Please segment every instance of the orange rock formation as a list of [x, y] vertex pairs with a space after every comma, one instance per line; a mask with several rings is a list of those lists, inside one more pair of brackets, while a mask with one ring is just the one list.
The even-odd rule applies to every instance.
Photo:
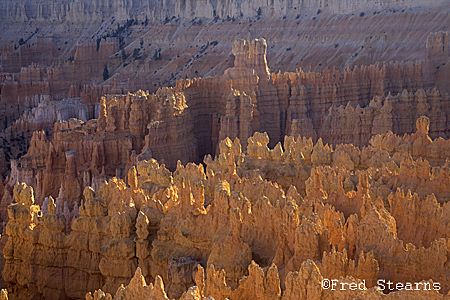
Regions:
[[[0, 299], [255, 299], [447, 299], [450, 290], [448, 204], [450, 197], [450, 121], [449, 90], [450, 66], [448, 3], [443, 0], [359, 1], [251, 1], [127, 1], [123, 2], [78, 0], [71, 3], [19, 0], [0, 2], [0, 138], [0, 219], [3, 278]], [[326, 288], [323, 279], [337, 280], [346, 290]], [[386, 289], [382, 284], [388, 281], [417, 287]]]
[[[35, 204], [33, 188], [24, 183], [14, 185], [13, 194], [16, 203], [9, 205], [6, 232], [9, 238], [4, 248], [5, 263], [4, 276], [10, 299], [26, 299], [34, 297], [75, 299], [100, 288], [105, 291], [87, 295], [87, 299], [106, 299], [115, 293], [114, 299], [153, 297], [157, 299], [199, 299], [210, 296], [214, 299], [247, 299], [253, 297], [273, 299], [344, 297], [365, 297], [371, 299], [405, 299], [409, 297], [424, 297], [428, 299], [443, 299], [450, 287], [446, 261], [449, 239], [445, 209], [450, 185], [445, 151], [441, 152], [434, 168], [423, 158], [415, 159], [414, 147], [402, 147], [400, 151], [383, 149], [391, 143], [380, 135], [373, 138], [380, 143], [362, 149], [346, 143], [335, 147], [299, 137], [286, 137], [284, 143], [269, 149], [269, 135], [257, 133], [248, 139], [247, 151], [243, 153], [239, 139], [220, 141], [218, 157], [205, 159], [206, 169], [201, 165], [179, 163], [173, 173], [153, 159], [137, 161], [127, 174], [127, 183], [115, 178], [102, 182], [99, 176], [91, 182], [97, 187], [85, 186], [81, 203], [69, 207], [70, 196], [62, 192], [56, 200], [48, 197], [41, 206]], [[387, 296], [375, 288], [378, 279], [395, 282], [426, 282], [439, 283], [440, 291], [394, 291]], [[430, 147], [422, 142], [437, 143], [428, 137], [429, 118], [422, 117], [417, 120], [417, 132], [403, 139], [426, 153], [430, 153]], [[321, 287], [322, 278], [339, 279], [343, 282], [362, 284], [368, 289], [350, 291], [328, 290]], [[75, 152], [66, 152], [65, 182], [77, 172]], [[148, 287], [144, 282], [156, 282]]]
[[[77, 150], [83, 159], [79, 162], [80, 166], [88, 164], [92, 174], [100, 173], [104, 165], [107, 175], [125, 174], [125, 166], [130, 167], [131, 153], [125, 154], [128, 150], [136, 152], [137, 159], [154, 158], [161, 160], [173, 171], [179, 158], [184, 163], [190, 161], [201, 162], [205, 155], [218, 153], [219, 140], [227, 137], [240, 139], [245, 150], [247, 146], [246, 141], [256, 130], [268, 132], [271, 148], [281, 141], [286, 134], [312, 137], [314, 142], [320, 136], [325, 143], [338, 144], [343, 142], [360, 146], [367, 145], [373, 134], [392, 132], [398, 134], [413, 133], [415, 119], [426, 114], [431, 118], [430, 137], [448, 137], [447, 107], [448, 95], [442, 96], [437, 89], [425, 92], [421, 78], [422, 63], [396, 63], [349, 68], [343, 75], [335, 69], [321, 72], [303, 72], [271, 74], [267, 66], [265, 39], [251, 41], [239, 40], [234, 43], [235, 64], [220, 77], [179, 80], [174, 88], [163, 88], [152, 94], [141, 92], [132, 95], [110, 95], [100, 102], [97, 121], [90, 121], [81, 127], [86, 138], [93, 129], [97, 137], [108, 136], [112, 139], [130, 138], [131, 146], [114, 154], [117, 158], [111, 163], [102, 158], [103, 150], [94, 150], [94, 158], [83, 157], [78, 147], [59, 147], [55, 144], [63, 134], [73, 142], [83, 143], [76, 125], [56, 129], [52, 142], [54, 149], [58, 152]], [[42, 102], [35, 110], [23, 117], [8, 129], [10, 133], [17, 130], [51, 129], [52, 122], [72, 117], [87, 120], [94, 114], [96, 109], [92, 103], [68, 106], [69, 100], [58, 103]], [[30, 143], [31, 150], [22, 160], [37, 154], [51, 155], [35, 141], [41, 139], [36, 136]], [[86, 102], [87, 96], [72, 90], [70, 94], [82, 96], [81, 102]], [[389, 91], [398, 92], [397, 96], [380, 97]], [[31, 178], [19, 176], [19, 180], [31, 183]], [[86, 88], [90, 93], [99, 94], [99, 90]], [[40, 189], [38, 199], [49, 196], [49, 192], [41, 195]], [[66, 131], [61, 135], [56, 132], [62, 129]], [[58, 168], [63, 168], [64, 162], [60, 162]], [[50, 113], [48, 107], [55, 112]], [[43, 109], [47, 110], [44, 117]], [[150, 114], [143, 113], [150, 110]]]

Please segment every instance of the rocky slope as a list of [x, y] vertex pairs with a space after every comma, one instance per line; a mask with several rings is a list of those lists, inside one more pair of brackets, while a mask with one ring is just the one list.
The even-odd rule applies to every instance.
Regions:
[[[394, 6], [390, 1], [310, 1], [302, 1], [302, 5], [289, 2], [284, 4], [273, 1], [274, 9], [256, 1], [250, 3], [256, 7], [251, 8], [239, 2], [215, 3], [219, 6], [228, 7], [223, 12], [216, 9], [216, 18], [201, 10], [209, 10], [214, 3], [203, 3], [196, 1], [187, 3], [166, 1], [161, 3], [138, 1], [108, 2], [82, 1], [66, 3], [38, 1], [4, 1], [1, 12], [6, 14], [0, 23], [3, 34], [0, 38], [2, 72], [17, 73], [34, 62], [40, 65], [40, 77], [33, 78], [33, 82], [40, 81], [49, 86], [44, 89], [24, 92], [29, 98], [44, 92], [56, 100], [66, 97], [71, 84], [81, 89], [85, 84], [100, 84], [104, 80], [102, 73], [107, 63], [110, 80], [104, 84], [117, 84], [128, 91], [150, 88], [153, 93], [161, 85], [174, 84], [176, 79], [221, 75], [232, 62], [230, 55], [233, 42], [239, 38], [251, 39], [265, 37], [269, 44], [268, 55], [272, 71], [294, 71], [298, 68], [318, 70], [334, 66], [342, 72], [349, 66], [370, 64], [400, 60], [407, 61], [423, 60], [427, 57], [425, 42], [429, 33], [448, 30], [448, 4], [443, 1], [396, 1]], [[448, 58], [433, 54], [433, 68], [441, 67], [433, 72], [448, 72], [446, 65]], [[21, 6], [25, 11], [27, 22], [17, 15], [22, 10], [15, 6]], [[5, 103], [14, 103], [17, 96], [13, 93]], [[426, 89], [434, 87], [435, 82], [427, 81]], [[176, 7], [187, 12], [177, 14]], [[277, 16], [284, 9], [290, 13]], [[433, 38], [426, 45], [433, 45]], [[257, 7], [262, 7], [260, 16]], [[12, 121], [19, 116], [11, 116]], [[162, 6], [157, 8], [150, 5]]]
[[[0, 211], [3, 282], [0, 299], [251, 299], [446, 299], [450, 290], [448, 213], [450, 166], [450, 97], [449, 4], [445, 1], [402, 0], [398, 1], [203, 1], [50, 1], [7, 0], [0, 3]], [[413, 290], [386, 290], [377, 284], [380, 279], [397, 283], [410, 282], [424, 287]], [[324, 288], [322, 279], [338, 279], [349, 286], [362, 285], [363, 289], [336, 291]]]
[[252, 16], [256, 14], [277, 18], [288, 14], [294, 10], [301, 12], [308, 10], [316, 11], [320, 9], [335, 14], [345, 14], [359, 11], [408, 8], [417, 7], [438, 7], [446, 1], [439, 0], [435, 1], [403, 0], [399, 1], [355, 0], [345, 0], [341, 1], [331, 0], [322, 1], [312, 0], [301, 1], [297, 0], [286, 2], [278, 0], [270, 2], [258, 1], [247, 2], [240, 0], [230, 1], [209, 1], [201, 0], [187, 1], [183, 0], [160, 2], [130, 0], [118, 2], [112, 1], [88, 1], [84, 0], [70, 1], [64, 0], [54, 1], [50, 3], [43, 0], [35, 1], [22, 0], [18, 1], [7, 0], [2, 3], [1, 9], [2, 13], [1, 17], [5, 20], [14, 21], [47, 20], [52, 21], [65, 20], [70, 21], [91, 20], [113, 16], [119, 20], [123, 20], [130, 16], [147, 15], [154, 21], [159, 21], [172, 14], [178, 17], [191, 18], [233, 17]]
[[[78, 103], [75, 99], [58, 102], [41, 102], [37, 108], [9, 128], [11, 141], [13, 131], [30, 132], [34, 129], [43, 130], [34, 132], [29, 145], [28, 153], [19, 159], [10, 161], [12, 172], [6, 182], [6, 191], [3, 196], [3, 216], [6, 216], [6, 205], [11, 204], [12, 188], [16, 181], [25, 182], [35, 188], [37, 202], [41, 205], [46, 196], [70, 195], [69, 208], [79, 198], [83, 189], [91, 184], [97, 174], [122, 177], [132, 165], [141, 160], [155, 158], [172, 170], [176, 168], [178, 159], [184, 164], [188, 162], [201, 163], [206, 154], [218, 155], [219, 141], [227, 137], [242, 139], [243, 151], [247, 150], [247, 139], [255, 132], [267, 132], [270, 139], [269, 146], [273, 147], [284, 139], [284, 135], [311, 137], [315, 143], [320, 136], [323, 142], [333, 144], [346, 143], [358, 146], [366, 146], [374, 134], [413, 134], [415, 126], [415, 120], [424, 115], [430, 117], [429, 132], [431, 137], [449, 138], [449, 95], [441, 95], [437, 89], [423, 91], [422, 73], [425, 68], [423, 62], [380, 64], [352, 68], [341, 74], [335, 69], [320, 72], [302, 71], [271, 74], [267, 64], [266, 52], [267, 46], [265, 39], [257, 39], [252, 41], [238, 40], [233, 44], [234, 65], [218, 77], [180, 80], [174, 88], [162, 88], [153, 94], [141, 91], [134, 94], [113, 94], [102, 97], [99, 105], [94, 112], [99, 118], [87, 121], [90, 110], [88, 105]], [[433, 166], [443, 162], [437, 158], [414, 152], [414, 157], [426, 157]], [[68, 151], [73, 151], [75, 169], [69, 171]], [[54, 121], [58, 121], [51, 130], [46, 130]], [[69, 120], [70, 116], [85, 120]], [[393, 97], [388, 90], [398, 94]]]
[[[128, 1], [116, 2], [100, 1], [55, 2], [41, 1], [5, 1], [1, 3], [0, 42], [1, 61], [0, 96], [0, 129], [4, 130], [43, 101], [57, 101], [67, 98], [80, 97], [89, 110], [88, 119], [95, 118], [101, 95], [108, 93], [134, 92], [140, 89], [156, 92], [160, 86], [176, 85], [176, 81], [194, 77], [221, 76], [233, 63], [232, 48], [235, 40], [265, 37], [268, 43], [267, 54], [271, 72], [294, 72], [301, 69], [320, 73], [324, 69], [336, 69], [326, 81], [330, 84], [335, 76], [341, 77], [355, 66], [377, 65], [385, 79], [382, 87], [377, 87], [377, 96], [386, 96], [389, 91], [394, 95], [406, 89], [414, 94], [419, 87], [428, 90], [437, 86], [442, 95], [450, 91], [447, 84], [450, 71], [448, 61], [448, 19], [450, 6], [444, 1], [412, 1], [405, 1], [331, 1], [273, 2], [266, 4], [255, 0], [249, 4], [240, 1], [210, 2], [160, 2]], [[11, 142], [6, 134], [0, 133], [3, 140], [2, 150], [11, 160], [20, 157], [26, 150], [32, 134], [10, 137], [21, 140]], [[358, 91], [361, 107], [368, 105], [374, 95], [363, 91]], [[297, 127], [305, 127], [311, 136], [322, 133], [312, 131], [309, 119], [304, 117]], [[280, 134], [269, 132], [273, 141], [281, 139], [291, 126], [282, 124]], [[212, 153], [217, 144], [218, 138], [198, 154]], [[406, 75], [411, 82], [399, 85], [397, 79]], [[359, 84], [367, 85], [375, 79], [370, 77]], [[395, 65], [404, 65], [399, 61], [410, 62], [398, 70]], [[418, 63], [422, 64], [422, 71], [413, 66]], [[353, 98], [351, 103], [354, 108], [358, 105]], [[368, 132], [361, 144], [369, 138]], [[340, 101], [339, 105], [346, 106], [346, 102]], [[53, 128], [45, 125], [47, 132]]]

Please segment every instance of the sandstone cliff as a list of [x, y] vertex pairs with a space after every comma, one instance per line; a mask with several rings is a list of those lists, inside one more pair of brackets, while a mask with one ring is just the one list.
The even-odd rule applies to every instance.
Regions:
[[212, 18], [216, 16], [221, 18], [228, 17], [253, 16], [257, 14], [272, 17], [281, 17], [295, 10], [302, 11], [315, 12], [320, 9], [336, 14], [347, 14], [356, 11], [370, 11], [388, 9], [409, 8], [418, 6], [433, 7], [442, 5], [443, 0], [433, 1], [403, 0], [394, 2], [390, 1], [380, 1], [372, 0], [368, 1], [354, 0], [337, 1], [329, 0], [324, 1], [310, 0], [303, 1], [297, 0], [286, 3], [282, 1], [274, 1], [269, 3], [262, 1], [254, 1], [250, 3], [241, 0], [233, 1], [229, 0], [213, 1], [185, 1], [181, 0], [168, 2], [156, 3], [149, 1], [138, 1], [134, 0], [117, 3], [113, 1], [97, 1], [91, 2], [84, 0], [79, 0], [74, 2], [58, 1], [50, 3], [43, 1], [29, 1], [25, 0], [17, 1], [8, 0], [3, 2], [1, 8], [2, 13], [1, 17], [6, 20], [13, 21], [50, 20], [48, 21], [66, 20], [72, 22], [82, 19], [91, 21], [112, 16], [119, 20], [124, 20], [130, 16], [140, 16], [145, 15], [149, 16], [155, 21], [162, 21], [165, 17], [174, 15], [178, 17], [189, 18]]
[[[437, 89], [426, 91], [422, 89], [421, 73], [422, 63], [402, 63], [378, 64], [347, 69], [344, 75], [335, 69], [318, 72], [303, 72], [271, 74], [267, 65], [267, 43], [263, 38], [251, 41], [239, 40], [233, 44], [234, 66], [226, 70], [221, 77], [179, 80], [174, 88], [163, 88], [152, 94], [140, 91], [135, 94], [104, 96], [98, 107], [98, 119], [86, 122], [72, 121], [55, 125], [51, 143], [41, 132], [31, 140], [29, 153], [14, 164], [14, 174], [8, 181], [10, 190], [16, 179], [35, 186], [39, 204], [49, 195], [70, 194], [69, 207], [81, 195], [80, 191], [91, 182], [94, 175], [102, 173], [109, 176], [123, 176], [136, 161], [153, 158], [158, 159], [173, 171], [179, 159], [184, 164], [190, 161], [200, 163], [207, 154], [218, 155], [219, 141], [225, 137], [238, 138], [243, 141], [241, 146], [250, 153], [246, 140], [256, 131], [268, 132], [268, 146], [273, 147], [280, 142], [285, 134], [300, 135], [313, 138], [312, 143], [320, 136], [323, 143], [338, 144], [343, 142], [360, 146], [367, 145], [372, 135], [392, 132], [396, 134], [412, 134], [415, 119], [426, 114], [432, 119], [429, 133], [431, 137], [448, 137], [447, 105], [448, 95], [442, 96]], [[65, 112], [61, 109], [55, 119], [72, 116], [85, 119], [92, 115], [93, 97], [87, 97], [81, 102], [88, 102], [87, 107], [69, 109]], [[14, 125], [20, 129], [46, 129], [55, 117], [45, 117], [48, 121], [39, 121], [40, 125], [31, 125], [32, 120], [28, 115]], [[64, 152], [76, 150], [77, 171], [68, 171]], [[75, 179], [78, 192], [72, 194], [69, 181], [65, 180], [66, 188], [61, 187], [64, 171]], [[105, 89], [85, 88], [86, 94], [71, 89], [70, 94], [78, 95], [98, 94]], [[433, 165], [441, 158], [430, 155], [430, 161]], [[389, 95], [382, 97], [387, 91], [398, 92], [396, 96]], [[413, 149], [413, 157], [425, 156]], [[36, 119], [41, 111], [38, 107], [34, 113]], [[404, 89], [417, 90], [413, 94]], [[347, 158], [339, 157], [343, 162]]]
[[[167, 88], [160, 90], [154, 95], [141, 91], [135, 94], [110, 96], [104, 97], [101, 102], [98, 119], [85, 122], [78, 119], [63, 120], [73, 115], [82, 118], [86, 116], [87, 108], [73, 100], [66, 100], [59, 103], [41, 105], [33, 111], [34, 114], [15, 124], [17, 126], [32, 126], [36, 119], [45, 119], [36, 123], [40, 126], [47, 121], [56, 121], [50, 137], [44, 130], [34, 132], [30, 142], [28, 153], [19, 159], [11, 162], [12, 172], [7, 181], [10, 190], [17, 180], [25, 182], [35, 188], [37, 203], [42, 204], [46, 196], [60, 197], [62, 201], [67, 201], [70, 208], [81, 199], [81, 190], [92, 184], [95, 176], [101, 174], [107, 176], [124, 176], [130, 167], [140, 160], [154, 158], [159, 159], [174, 170], [178, 159], [184, 163], [197, 160], [196, 149], [196, 140], [193, 134], [193, 120], [187, 108], [184, 95]], [[4, 221], [6, 216], [5, 207], [12, 201], [6, 192], [2, 199]], [[46, 108], [51, 106], [54, 111]], [[144, 113], [151, 110], [151, 114]]]
[[[449, 75], [447, 26], [448, 6], [440, 1], [398, 1], [394, 4], [389, 1], [309, 1], [267, 4], [257, 1], [250, 4], [239, 2], [175, 2], [153, 3], [130, 1], [119, 3], [79, 1], [75, 3], [35, 1], [4, 1], [1, 11], [8, 14], [0, 24], [4, 33], [0, 39], [2, 56], [1, 68], [0, 128], [5, 129], [42, 101], [78, 97], [89, 107], [88, 119], [96, 117], [96, 108], [103, 93], [121, 93], [143, 89], [155, 92], [162, 85], [176, 85], [176, 80], [201, 76], [219, 76], [232, 65], [233, 42], [238, 38], [248, 39], [247, 46], [253, 43], [251, 38], [263, 36], [267, 38], [268, 47], [256, 43], [246, 63], [250, 69], [259, 64], [255, 74], [260, 78], [262, 68], [268, 69], [259, 62], [267, 49], [267, 61], [272, 71], [314, 70], [310, 75], [305, 86], [290, 83], [278, 78], [276, 90], [272, 84], [258, 81], [258, 88], [243, 87], [252, 83], [234, 81], [233, 89], [252, 97], [254, 120], [242, 119], [244, 123], [252, 123], [252, 130], [268, 131], [272, 147], [295, 127], [295, 132], [316, 138], [320, 135], [331, 135], [323, 130], [324, 111], [333, 106], [346, 106], [349, 101], [354, 108], [367, 106], [374, 96], [396, 95], [405, 89], [410, 93], [415, 93], [420, 89], [428, 90], [437, 85], [445, 102]], [[199, 137], [198, 162], [207, 154], [217, 151], [218, 140], [227, 132], [244, 140], [249, 136], [242, 136], [226, 111], [226, 104], [232, 90], [217, 93], [223, 99], [206, 113], [199, 112], [193, 113], [194, 120], [203, 119], [202, 124], [208, 124], [206, 130], [199, 128], [200, 121], [194, 124], [195, 131], [205, 137]], [[331, 121], [343, 133], [341, 142], [351, 142], [347, 137], [356, 136], [354, 142], [359, 145], [366, 143], [372, 133], [381, 133], [378, 124], [383, 124], [389, 115], [374, 116], [375, 130], [370, 130], [371, 114], [360, 119], [352, 117], [352, 121], [359, 122], [365, 129], [361, 132], [353, 132], [348, 128], [349, 120]], [[416, 117], [401, 116], [406, 124], [398, 125], [411, 128]], [[404, 133], [403, 128], [393, 124], [393, 131], [398, 134]], [[27, 149], [7, 154], [15, 159]], [[442, 125], [447, 112], [442, 112], [438, 117]], [[446, 136], [440, 130], [435, 136], [432, 128], [431, 137]], [[224, 125], [209, 126], [218, 122], [224, 117]], [[429, 105], [439, 113], [440, 106]], [[334, 19], [332, 13], [344, 14]], [[324, 137], [325, 142], [335, 142]], [[205, 88], [209, 84], [198, 83]], [[249, 124], [241, 128], [247, 131]], [[397, 114], [395, 106], [392, 115]], [[290, 101], [298, 101], [295, 106]], [[356, 29], [348, 32], [349, 27]]]
[[[298, 68], [319, 70], [334, 66], [343, 71], [348, 67], [373, 64], [378, 62], [426, 60], [429, 67], [424, 73], [426, 88], [433, 88], [436, 82], [442, 91], [446, 86], [443, 78], [448, 78], [448, 57], [439, 49], [448, 47], [444, 32], [450, 30], [447, 26], [448, 6], [444, 1], [419, 1], [415, 0], [391, 1], [308, 1], [266, 4], [256, 0], [249, 4], [237, 1], [214, 2], [202, 1], [156, 3], [137, 1], [126, 1], [118, 3], [104, 0], [100, 3], [89, 1], [66, 2], [24, 1], [2, 1], [2, 27], [5, 31], [0, 40], [2, 56], [1, 67], [2, 72], [18, 72], [34, 63], [45, 68], [51, 66], [47, 76], [52, 96], [57, 100], [67, 97], [67, 87], [72, 85], [98, 84], [103, 81], [102, 74], [105, 63], [111, 75], [128, 91], [151, 88], [153, 92], [161, 85], [174, 84], [176, 79], [220, 75], [230, 64], [230, 51], [235, 38], [249, 39], [265, 36], [270, 46], [268, 52], [272, 71], [294, 71]], [[335, 18], [331, 17], [334, 12], [348, 14]], [[258, 7], [262, 13], [258, 17]], [[348, 27], [355, 29], [349, 33]], [[402, 32], [412, 32], [408, 36]]]
[[[322, 299], [335, 298], [404, 299], [408, 298], [443, 299], [450, 288], [448, 215], [449, 187], [449, 71], [448, 4], [444, 1], [296, 1], [292, 2], [192, 1], [163, 2], [129, 1], [90, 1], [54, 2], [21, 0], [0, 2], [1, 28], [0, 123], [2, 142], [0, 150], [0, 175], [10, 173], [4, 182], [0, 178], [0, 221], [7, 222], [0, 244], [5, 259], [3, 273], [10, 299], [83, 299], [104, 299], [125, 299], [147, 297], [158, 299]], [[440, 291], [395, 291], [386, 296], [374, 287], [378, 279], [405, 282], [439, 283]], [[350, 284], [364, 282], [368, 289], [361, 291], [331, 291], [321, 288], [321, 278], [338, 278]]]

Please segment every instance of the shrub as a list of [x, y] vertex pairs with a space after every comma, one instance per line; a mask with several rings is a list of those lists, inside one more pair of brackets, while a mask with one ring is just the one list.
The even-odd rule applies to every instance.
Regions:
[[135, 58], [137, 58], [139, 55], [139, 48], [135, 48], [133, 52], [133, 53], [132, 57]]

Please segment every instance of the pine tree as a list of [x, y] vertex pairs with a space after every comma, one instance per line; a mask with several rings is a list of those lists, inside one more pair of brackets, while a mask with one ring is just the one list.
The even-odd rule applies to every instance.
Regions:
[[104, 81], [108, 79], [109, 77], [109, 71], [106, 64], [105, 64], [103, 72], [103, 79]]

